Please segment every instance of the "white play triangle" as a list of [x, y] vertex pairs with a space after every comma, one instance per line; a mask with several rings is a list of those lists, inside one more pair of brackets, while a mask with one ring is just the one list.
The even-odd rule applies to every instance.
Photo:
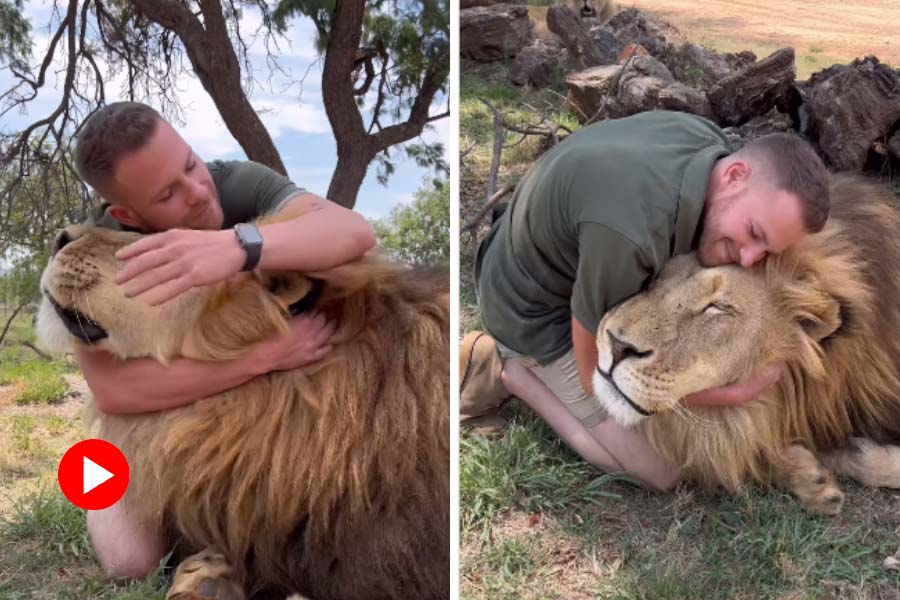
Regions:
[[86, 457], [83, 457], [83, 493], [86, 494], [95, 488], [113, 477], [114, 474]]

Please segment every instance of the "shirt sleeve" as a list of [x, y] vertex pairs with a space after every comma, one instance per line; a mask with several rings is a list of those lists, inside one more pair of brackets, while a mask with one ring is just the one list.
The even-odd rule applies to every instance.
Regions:
[[571, 304], [572, 311], [579, 324], [590, 332], [595, 332], [605, 311], [640, 291], [652, 275], [652, 271], [639, 246], [609, 227], [593, 223], [583, 223], [579, 235], [579, 257]]
[[304, 188], [297, 186], [288, 178], [262, 164], [252, 161], [235, 162], [221, 190], [220, 197], [224, 210], [228, 213], [234, 223], [250, 221], [263, 215], [277, 212], [289, 198], [307, 192]]

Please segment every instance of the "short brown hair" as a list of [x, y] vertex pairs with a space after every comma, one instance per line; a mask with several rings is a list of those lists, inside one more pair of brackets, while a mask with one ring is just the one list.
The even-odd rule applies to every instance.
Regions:
[[748, 143], [735, 154], [750, 154], [760, 158], [767, 164], [766, 175], [778, 189], [794, 194], [800, 199], [805, 230], [809, 233], [819, 232], [824, 226], [830, 211], [830, 198], [828, 173], [820, 157], [811, 144], [796, 134], [776, 133], [763, 136]]
[[158, 123], [162, 118], [156, 110], [145, 104], [125, 101], [109, 104], [97, 111], [88, 119], [79, 135], [75, 151], [75, 164], [80, 177], [94, 189], [102, 189], [112, 176], [118, 160], [144, 146], [154, 132]]

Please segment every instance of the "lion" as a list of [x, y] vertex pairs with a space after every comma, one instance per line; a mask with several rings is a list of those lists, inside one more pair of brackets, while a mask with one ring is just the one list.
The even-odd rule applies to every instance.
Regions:
[[243, 272], [217, 285], [193, 289], [155, 308], [125, 296], [113, 280], [119, 266], [114, 252], [140, 237], [136, 234], [73, 225], [61, 233], [55, 253], [43, 275], [38, 333], [45, 343], [63, 351], [74, 343], [96, 346], [122, 358], [153, 357], [164, 363], [178, 356], [213, 361], [233, 359], [254, 342], [286, 330], [289, 315], [313, 306], [339, 324], [327, 359], [294, 371], [269, 373], [223, 393], [180, 408], [150, 414], [106, 415], [89, 406], [89, 423], [124, 452], [131, 466], [131, 483], [124, 499], [129, 509], [167, 529], [197, 555], [186, 576], [204, 563], [230, 576], [249, 597], [281, 597], [296, 592], [315, 600], [442, 598], [449, 597], [449, 482], [449, 293], [447, 276], [401, 267], [371, 253], [357, 261], [317, 273]]
[[605, 24], [611, 18], [620, 12], [619, 4], [614, 0], [565, 0], [563, 4], [567, 7], [584, 22], [590, 26]]
[[[681, 469], [685, 479], [735, 492], [751, 482], [786, 486], [809, 512], [839, 514], [845, 498], [832, 473], [848, 475], [870, 486], [900, 488], [900, 421], [900, 218], [895, 199], [884, 187], [857, 176], [834, 175], [831, 181], [832, 215], [821, 233], [808, 236], [797, 248], [769, 258], [751, 269], [729, 266], [702, 268], [694, 254], [672, 258], [649, 289], [607, 312], [596, 333], [600, 360], [592, 381], [598, 400], [618, 423], [643, 429], [656, 451]], [[733, 383], [778, 362], [786, 365], [779, 383], [744, 405], [729, 407], [684, 407], [678, 400], [692, 392]]]

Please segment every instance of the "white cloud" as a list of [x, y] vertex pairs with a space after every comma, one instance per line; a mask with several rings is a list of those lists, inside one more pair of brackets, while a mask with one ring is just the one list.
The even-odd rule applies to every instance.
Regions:
[[252, 101], [254, 107], [274, 139], [289, 130], [301, 133], [322, 134], [330, 134], [331, 130], [328, 120], [323, 108], [306, 103], [300, 104], [292, 100], [277, 100], [272, 98]]

